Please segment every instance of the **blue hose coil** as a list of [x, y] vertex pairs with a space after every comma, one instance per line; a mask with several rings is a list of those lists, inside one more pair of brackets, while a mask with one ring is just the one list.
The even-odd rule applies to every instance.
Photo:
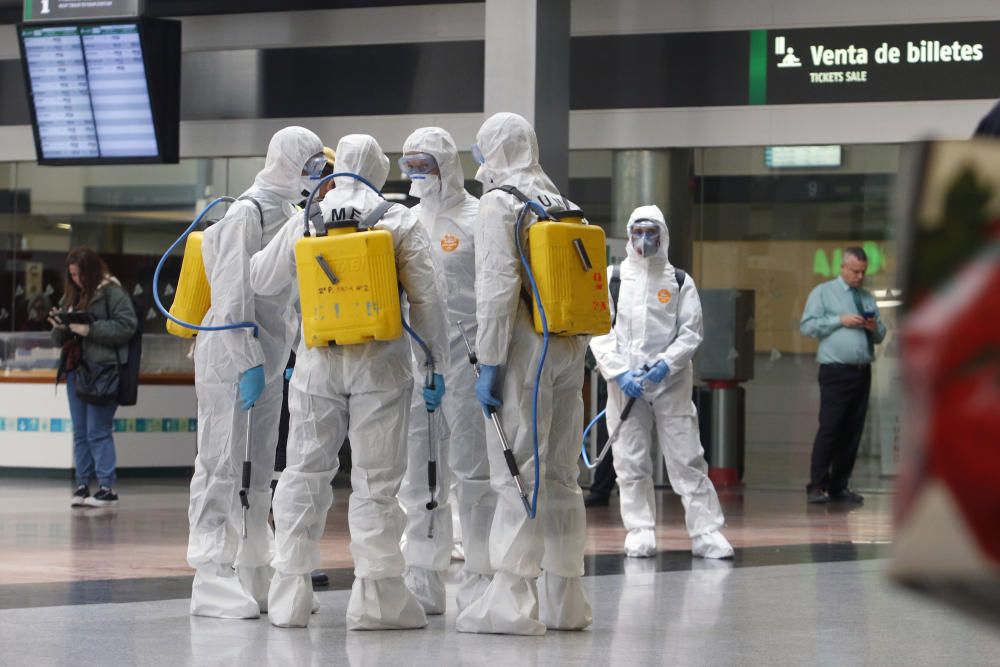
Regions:
[[181, 235], [167, 250], [159, 261], [154, 272], [152, 289], [155, 304], [162, 314], [168, 319], [179, 325], [189, 329], [200, 331], [217, 331], [232, 330], [242, 328], [248, 328], [252, 329], [254, 337], [259, 337], [259, 326], [254, 322], [247, 321], [216, 326], [203, 326], [183, 321], [170, 314], [168, 309], [164, 307], [160, 299], [158, 286], [160, 274], [167, 259], [170, 255], [189, 235], [201, 222], [205, 216], [213, 207], [222, 202], [233, 202], [238, 201], [231, 197], [224, 196], [217, 198], [207, 205]]

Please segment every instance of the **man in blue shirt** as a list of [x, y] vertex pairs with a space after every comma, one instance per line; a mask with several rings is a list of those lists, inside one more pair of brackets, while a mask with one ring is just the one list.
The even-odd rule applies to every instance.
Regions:
[[811, 479], [807, 489], [808, 503], [817, 504], [833, 501], [861, 504], [864, 498], [847, 487], [855, 461], [864, 427], [871, 385], [871, 364], [874, 360], [874, 345], [883, 341], [886, 331], [873, 295], [862, 288], [868, 264], [867, 255], [861, 247], [847, 247], [844, 252], [840, 277], [816, 286], [808, 298], [800, 323], [801, 333], [820, 340], [817, 358], [820, 365], [819, 378], [821, 397], [819, 424], [812, 452]]

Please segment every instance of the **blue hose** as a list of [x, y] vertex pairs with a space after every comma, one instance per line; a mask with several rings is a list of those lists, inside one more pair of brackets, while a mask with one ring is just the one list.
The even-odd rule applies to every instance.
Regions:
[[424, 352], [427, 361], [427, 365], [433, 369], [432, 359], [433, 361], [431, 350], [424, 340], [410, 327], [405, 318], [402, 318], [402, 325], [405, 330]]
[[209, 203], [181, 235], [167, 250], [159, 261], [155, 270], [152, 285], [154, 301], [157, 307], [164, 316], [175, 323], [186, 328], [198, 331], [220, 331], [247, 328], [252, 329], [254, 337], [258, 337], [259, 329], [257, 323], [247, 321], [216, 326], [203, 326], [183, 321], [170, 314], [168, 309], [164, 307], [160, 299], [158, 286], [160, 274], [167, 259], [170, 255], [189, 235], [201, 222], [204, 217], [213, 207], [222, 202], [232, 203], [238, 201], [231, 197], [222, 196]]
[[597, 466], [591, 462], [586, 447], [586, 442], [591, 429], [606, 415], [606, 409], [602, 410], [593, 418], [584, 431], [581, 447], [581, 453], [585, 464], [588, 469], [592, 469]]
[[546, 316], [537, 285], [530, 265], [525, 254], [521, 237], [521, 232], [525, 217], [529, 208], [535, 212], [538, 217], [544, 219], [550, 217], [541, 205], [533, 201], [525, 204], [518, 216], [515, 227], [515, 240], [522, 264], [525, 269], [540, 316], [543, 334], [543, 347], [537, 368], [534, 386], [532, 408], [533, 452], [535, 465], [534, 484], [532, 493], [530, 519], [534, 519], [537, 514], [537, 508], [538, 490], [540, 482], [540, 457], [538, 439], [538, 426], [537, 422], [538, 402], [542, 374], [547, 355], [549, 344], [549, 333]]

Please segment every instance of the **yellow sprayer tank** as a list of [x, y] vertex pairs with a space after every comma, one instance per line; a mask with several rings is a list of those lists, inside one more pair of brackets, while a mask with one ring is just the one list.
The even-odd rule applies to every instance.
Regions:
[[[568, 211], [555, 215], [556, 221], [541, 220], [529, 227], [530, 261], [546, 316], [549, 332], [556, 335], [605, 334], [611, 329], [610, 310], [608, 304], [607, 267], [605, 235], [600, 227], [583, 223], [582, 212]], [[537, 304], [532, 298], [535, 330], [540, 334], [543, 330]]]
[[397, 339], [402, 335], [400, 304], [394, 248], [390, 232], [379, 229], [356, 231], [352, 229], [331, 229], [329, 235], [303, 238], [296, 242], [295, 251], [304, 339], [308, 347], [321, 347], [333, 342], [339, 346]]
[[[169, 313], [178, 319], [197, 325], [201, 324], [210, 306], [211, 300], [211, 292], [202, 257], [203, 232], [193, 232], [187, 236], [177, 288]], [[165, 327], [170, 334], [184, 338], [194, 337], [197, 331], [177, 324], [169, 319]]]

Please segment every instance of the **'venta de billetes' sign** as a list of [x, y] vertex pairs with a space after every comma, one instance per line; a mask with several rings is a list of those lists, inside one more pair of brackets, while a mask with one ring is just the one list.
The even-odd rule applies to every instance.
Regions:
[[994, 98], [1000, 97], [1000, 23], [994, 22], [872, 26], [817, 29], [755, 31], [751, 53], [751, 74], [766, 63], [756, 91], [751, 90], [751, 103], [777, 104]]

